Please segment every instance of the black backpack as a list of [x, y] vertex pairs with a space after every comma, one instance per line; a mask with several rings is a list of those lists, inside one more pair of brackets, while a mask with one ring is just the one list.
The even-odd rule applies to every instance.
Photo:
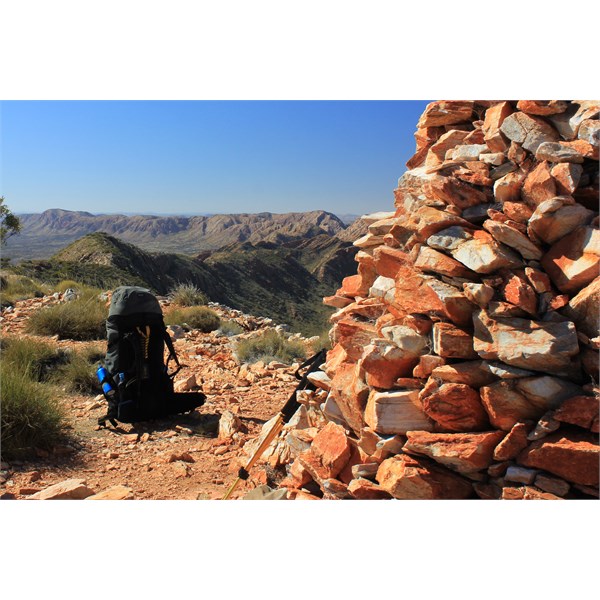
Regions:
[[[206, 396], [200, 392], [174, 393], [173, 378], [182, 367], [178, 359], [171, 339], [165, 326], [161, 307], [156, 297], [147, 289], [131, 286], [123, 286], [116, 289], [112, 296], [106, 327], [108, 343], [104, 366], [106, 371], [105, 379], [102, 384], [108, 383], [113, 390], [107, 392], [103, 384], [103, 391], [108, 404], [107, 414], [98, 421], [101, 426], [108, 420], [116, 426], [115, 420], [127, 423], [150, 420], [190, 411], [204, 403]], [[169, 364], [172, 359], [176, 365], [176, 369], [169, 373]], [[165, 362], [165, 345], [169, 355]]]

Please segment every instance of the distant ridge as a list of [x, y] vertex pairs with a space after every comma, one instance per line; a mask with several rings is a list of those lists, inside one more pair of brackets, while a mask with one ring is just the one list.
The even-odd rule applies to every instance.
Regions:
[[233, 243], [249, 242], [253, 244], [264, 242], [281, 244], [325, 234], [333, 237], [347, 228], [344, 222], [334, 214], [322, 210], [278, 214], [270, 212], [233, 214], [218, 214], [207, 216], [100, 215], [94, 215], [88, 212], [51, 209], [41, 213], [20, 215], [22, 226], [21, 234], [10, 239], [4, 250], [6, 256], [17, 259], [47, 258], [70, 243], [90, 233], [103, 232], [148, 251], [175, 252], [193, 255], [205, 250], [214, 250]]

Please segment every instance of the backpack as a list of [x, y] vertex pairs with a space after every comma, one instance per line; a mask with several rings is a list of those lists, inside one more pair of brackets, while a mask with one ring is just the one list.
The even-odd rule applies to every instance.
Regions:
[[[133, 286], [120, 286], [113, 293], [106, 323], [107, 339], [107, 351], [104, 363], [105, 370], [98, 369], [99, 377], [108, 406], [107, 414], [98, 421], [103, 427], [107, 419], [116, 427], [115, 420], [131, 423], [165, 417], [169, 415], [191, 411], [204, 403], [206, 396], [200, 392], [174, 393], [173, 378], [182, 367], [179, 362], [170, 336], [165, 326], [161, 307], [156, 297], [147, 289]], [[172, 359], [178, 368], [169, 373], [169, 364]], [[165, 346], [169, 353], [165, 362]]]

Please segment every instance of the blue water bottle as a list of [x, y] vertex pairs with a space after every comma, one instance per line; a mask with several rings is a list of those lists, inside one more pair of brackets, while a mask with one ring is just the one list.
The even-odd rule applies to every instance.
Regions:
[[110, 383], [110, 378], [105, 368], [100, 364], [99, 364], [96, 372], [98, 380], [102, 386], [102, 390], [107, 397], [110, 397], [115, 394], [115, 390], [113, 388]]

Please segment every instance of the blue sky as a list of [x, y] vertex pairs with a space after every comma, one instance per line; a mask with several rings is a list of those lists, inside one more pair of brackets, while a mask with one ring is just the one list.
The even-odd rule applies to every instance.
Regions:
[[427, 101], [7, 101], [0, 103], [1, 150], [1, 193], [14, 213], [39, 212], [51, 208], [109, 213], [180, 214], [305, 211], [321, 209], [340, 214], [393, 210], [393, 190], [415, 148], [413, 133]]

